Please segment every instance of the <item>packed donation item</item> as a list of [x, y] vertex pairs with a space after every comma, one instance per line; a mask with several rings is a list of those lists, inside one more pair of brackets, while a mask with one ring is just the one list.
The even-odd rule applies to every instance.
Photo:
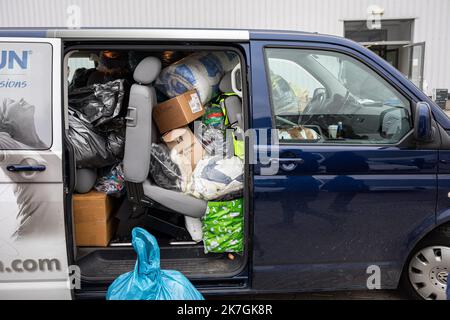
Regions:
[[175, 129], [165, 134], [162, 138], [163, 140], [171, 151], [175, 153], [184, 158], [184, 165], [190, 165], [193, 171], [197, 164], [204, 156], [204, 150], [201, 143], [199, 141], [194, 135], [188, 126], [176, 129]]
[[196, 89], [203, 104], [207, 103], [219, 93], [219, 83], [224, 74], [232, 69], [238, 62], [238, 58], [236, 54], [228, 51], [224, 52], [213, 52], [200, 52], [194, 53], [163, 69], [155, 83], [155, 87], [167, 96], [172, 98], [191, 90]]
[[94, 84], [90, 86], [75, 89], [69, 93], [69, 108], [75, 111], [79, 116], [79, 117], [95, 126], [97, 126], [108, 122], [119, 114], [122, 107], [124, 92], [124, 79], [119, 79], [102, 84]]
[[73, 213], [75, 228], [75, 234], [76, 244], [79, 246], [97, 246], [106, 247], [113, 236], [116, 226], [116, 221], [113, 215], [117, 207], [117, 203], [115, 200], [104, 193], [93, 190], [88, 193], [82, 194], [74, 194], [73, 199]]
[[202, 199], [211, 201], [212, 200], [223, 199], [231, 194], [235, 195], [241, 193], [243, 189], [243, 180], [244, 170], [243, 161], [239, 158], [235, 156], [225, 159], [220, 156], [214, 156], [214, 157], [202, 159], [197, 165], [192, 175], [187, 191], [189, 193], [195, 197]]
[[77, 115], [70, 111], [68, 117], [69, 125], [68, 133], [69, 139], [73, 147], [77, 168], [99, 168], [117, 163], [117, 160], [112, 151], [107, 148], [107, 142], [105, 137], [95, 131], [91, 124], [81, 119]]
[[165, 133], [171, 130], [182, 127], [203, 116], [205, 111], [203, 106], [199, 99], [197, 92], [193, 90], [180, 95], [157, 105], [153, 110], [153, 118], [160, 132], [161, 133]]
[[216, 253], [232, 252], [239, 253], [243, 251], [244, 226], [243, 205], [243, 199], [240, 198], [230, 201], [208, 202], [208, 207], [205, 215], [203, 219], [203, 237], [205, 253], [211, 252]]
[[112, 283], [108, 289], [106, 297], [107, 300], [203, 300], [203, 297], [183, 274], [174, 270], [160, 270], [160, 251], [156, 238], [142, 228], [134, 228], [132, 231], [132, 241], [133, 247], [137, 255], [137, 261], [133, 270], [120, 276]]

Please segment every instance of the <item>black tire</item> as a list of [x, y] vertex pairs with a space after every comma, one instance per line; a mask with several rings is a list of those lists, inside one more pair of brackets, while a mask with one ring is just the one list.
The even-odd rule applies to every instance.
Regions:
[[[440, 227], [433, 231], [420, 242], [414, 249], [408, 258], [407, 262], [403, 270], [400, 282], [400, 289], [406, 293], [410, 298], [418, 300], [422, 300], [426, 298], [421, 296], [413, 285], [410, 280], [409, 271], [411, 260], [423, 249], [430, 247], [448, 247], [450, 250], [450, 223]], [[447, 267], [450, 272], [450, 265], [446, 266]]]

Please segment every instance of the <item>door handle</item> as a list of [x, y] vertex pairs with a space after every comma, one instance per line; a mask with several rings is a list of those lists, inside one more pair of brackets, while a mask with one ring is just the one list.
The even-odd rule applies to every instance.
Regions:
[[15, 164], [11, 164], [13, 165], [9, 165], [6, 167], [8, 171], [13, 172], [41, 172], [46, 170], [46, 166], [44, 165], [27, 165]]
[[304, 159], [300, 158], [271, 158], [270, 161], [272, 163], [278, 163], [280, 168], [284, 171], [289, 172], [294, 170], [298, 167], [297, 166], [302, 164], [305, 162]]
[[280, 163], [287, 162], [299, 164], [303, 164], [304, 163], [304, 159], [300, 158], [270, 158], [269, 161], [269, 163]]
[[280, 159], [276, 159], [280, 162], [289, 162], [293, 163], [302, 164], [304, 163], [304, 159], [300, 158], [278, 158]]

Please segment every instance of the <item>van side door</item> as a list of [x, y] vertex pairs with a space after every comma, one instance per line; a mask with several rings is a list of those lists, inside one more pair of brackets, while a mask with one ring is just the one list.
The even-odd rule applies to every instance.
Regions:
[[68, 281], [68, 265], [66, 243], [66, 234], [63, 205], [64, 194], [62, 157], [61, 72], [61, 40], [46, 38], [0, 38], [0, 238], [0, 299], [71, 299], [71, 293]]
[[397, 78], [389, 76], [386, 71], [360, 51], [344, 46], [315, 42], [289, 42], [252, 41], [251, 48], [253, 101], [252, 118], [254, 128], [262, 130], [275, 129], [267, 143], [257, 145], [258, 152], [263, 154], [270, 149], [268, 164], [277, 168], [261, 171], [269, 165], [260, 162], [254, 166], [254, 226], [253, 287], [258, 290], [310, 290], [367, 289], [367, 281], [375, 270], [382, 288], [395, 288], [405, 261], [418, 234], [435, 224], [436, 187], [438, 154], [436, 145], [418, 145], [413, 138], [413, 111], [417, 100]]

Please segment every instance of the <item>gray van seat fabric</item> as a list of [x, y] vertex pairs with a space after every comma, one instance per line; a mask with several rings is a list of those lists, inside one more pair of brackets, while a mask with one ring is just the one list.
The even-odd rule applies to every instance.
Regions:
[[133, 76], [137, 84], [133, 84], [130, 90], [129, 106], [128, 109], [126, 134], [124, 158], [124, 175], [126, 180], [135, 183], [141, 183], [146, 180], [149, 172], [151, 143], [152, 143], [152, 107], [157, 104], [155, 89], [148, 85], [156, 79], [161, 69], [161, 61], [154, 57], [146, 57], [136, 66]]
[[[219, 84], [219, 88], [221, 92], [233, 92], [231, 80], [231, 71], [230, 71], [226, 73], [225, 74], [222, 78]], [[238, 90], [242, 90], [241, 81], [239, 74], [238, 72], [237, 76], [238, 75], [236, 79], [236, 85]]]
[[[242, 116], [242, 104], [241, 99], [237, 96], [230, 96], [225, 99], [225, 106], [227, 114], [228, 119], [230, 124], [234, 124], [237, 123], [239, 127], [243, 129]], [[229, 72], [224, 75], [219, 84], [219, 89], [223, 92], [229, 92], [227, 93], [233, 92], [231, 82], [231, 72]]]
[[205, 214], [207, 206], [207, 202], [179, 192], [168, 190], [152, 184], [149, 180], [148, 180], [143, 183], [144, 194], [149, 198], [154, 200], [165, 207], [174, 211], [190, 217], [199, 218]]
[[222, 78], [219, 84], [219, 90], [222, 92], [233, 92], [231, 82], [231, 72], [227, 72]]
[[146, 57], [137, 65], [133, 74], [133, 78], [137, 83], [147, 85], [153, 82], [159, 74], [161, 70], [161, 62], [158, 58], [154, 57]]
[[[150, 163], [152, 142], [157, 142], [157, 132], [152, 120], [152, 109], [157, 103], [155, 91], [153, 87], [139, 84], [135, 84], [131, 87], [127, 121], [124, 161], [124, 173], [126, 181], [142, 184], [145, 196], [167, 208], [184, 215], [196, 218], [202, 217], [206, 213], [207, 202], [182, 193], [165, 189], [153, 184], [148, 178]], [[141, 61], [135, 70], [134, 75], [136, 82], [148, 84], [154, 81], [160, 70], [161, 64], [159, 60], [153, 57], [147, 57]]]
[[135, 84], [131, 88], [126, 131], [124, 161], [123, 159], [125, 180], [136, 183], [141, 183], [145, 181], [148, 175], [150, 162], [151, 140], [152, 122], [151, 124], [152, 106], [156, 104], [154, 88]]
[[242, 124], [240, 120], [241, 119], [242, 121], [242, 104], [240, 98], [237, 96], [230, 96], [225, 99], [225, 106], [228, 119], [230, 124], [233, 124], [238, 123], [239, 127], [243, 128]]

